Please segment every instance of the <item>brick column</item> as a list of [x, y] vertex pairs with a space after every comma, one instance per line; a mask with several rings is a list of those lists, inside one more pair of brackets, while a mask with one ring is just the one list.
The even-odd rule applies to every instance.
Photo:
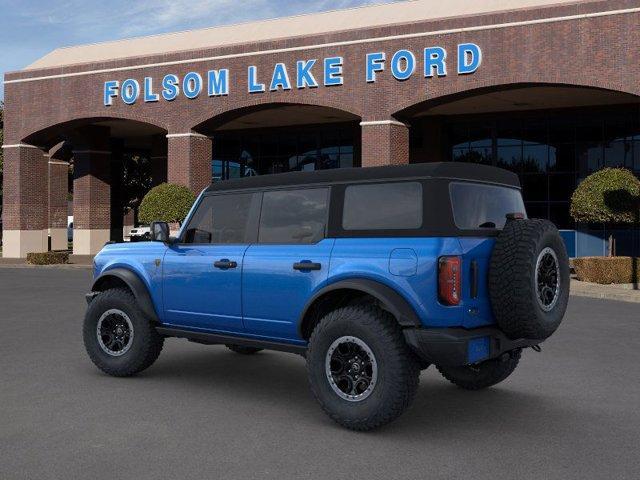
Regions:
[[191, 132], [182, 134], [171, 134], [167, 135], [168, 143], [168, 182], [183, 185], [189, 187], [194, 193], [198, 194], [211, 183], [212, 177], [211, 169], [212, 149], [212, 141], [210, 138], [200, 134]]
[[73, 136], [74, 188], [73, 210], [74, 214], [73, 253], [77, 255], [92, 255], [98, 253], [105, 243], [110, 240], [111, 217], [111, 150], [109, 140], [109, 129], [102, 127], [89, 127], [78, 130]]
[[368, 167], [390, 165], [400, 165], [409, 163], [409, 126], [395, 120], [386, 120], [384, 121], [365, 121], [361, 122], [362, 136], [362, 167]]
[[68, 179], [69, 163], [58, 158], [55, 151], [51, 150], [48, 165], [48, 178], [49, 218], [48, 223], [51, 242], [50, 246], [52, 250], [67, 250], [68, 246], [67, 225], [67, 212]]
[[110, 240], [111, 217], [110, 167], [111, 163], [111, 152], [106, 150], [74, 150], [74, 191], [73, 210], [74, 214], [73, 253], [77, 255], [90, 255], [98, 253], [105, 243]]
[[152, 186], [156, 186], [162, 183], [167, 183], [167, 160], [168, 156], [167, 151], [168, 146], [167, 143], [168, 139], [163, 135], [157, 135], [152, 138], [151, 157], [150, 155], [152, 180]]
[[4, 258], [24, 258], [29, 252], [46, 252], [48, 248], [47, 228], [48, 218], [48, 155], [38, 147], [24, 144], [3, 146], [4, 159], [3, 212], [3, 245], [2, 254]]
[[110, 216], [110, 240], [121, 243], [123, 240], [124, 200], [123, 195], [124, 189], [123, 185], [124, 173], [124, 142], [117, 140], [112, 140], [111, 143], [110, 176], [110, 203], [111, 207]]

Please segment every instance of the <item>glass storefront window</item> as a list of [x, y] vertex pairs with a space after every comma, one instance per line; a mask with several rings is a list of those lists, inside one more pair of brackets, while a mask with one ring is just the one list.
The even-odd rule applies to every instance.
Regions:
[[625, 139], [612, 141], [604, 146], [604, 163], [606, 167], [622, 167], [633, 168], [633, 150], [632, 152], [633, 143]]
[[522, 140], [518, 145], [506, 146], [497, 146], [497, 166], [519, 173], [520, 173], [522, 165]]
[[545, 144], [536, 145], [534, 144], [525, 144], [523, 147], [523, 157], [522, 164], [524, 172], [535, 173], [544, 173], [547, 171], [549, 158], [549, 146]]
[[[636, 172], [640, 172], [640, 141], [634, 141], [633, 144], [634, 148], [633, 149], [633, 168]], [[640, 140], [640, 135], [639, 138]]]
[[529, 201], [548, 201], [548, 184], [546, 175], [534, 174], [521, 175], [521, 182], [524, 198]]
[[256, 129], [240, 131], [220, 132], [214, 137], [214, 159], [212, 163], [213, 179], [217, 181], [238, 177], [295, 171], [310, 171], [322, 169], [343, 168], [357, 166], [358, 159], [356, 155], [360, 140], [360, 130], [357, 123], [312, 127], [297, 127], [270, 129]]
[[603, 167], [627, 167], [640, 174], [640, 107], [636, 105], [619, 105], [611, 107], [523, 112], [508, 112], [472, 117], [457, 116], [454, 120], [442, 120], [451, 160], [456, 161], [491, 164], [520, 174], [524, 198], [530, 216], [551, 219], [561, 228], [574, 228], [569, 212], [570, 197], [580, 180]]

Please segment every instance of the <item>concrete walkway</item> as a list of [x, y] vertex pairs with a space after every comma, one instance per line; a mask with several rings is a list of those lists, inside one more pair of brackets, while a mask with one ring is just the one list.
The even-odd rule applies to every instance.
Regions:
[[575, 296], [595, 298], [628, 302], [640, 303], [640, 290], [634, 288], [634, 284], [604, 285], [579, 281], [572, 278], [571, 285], [571, 295]]
[[[69, 263], [67, 264], [47, 265], [43, 267], [68, 267], [91, 268], [94, 256], [92, 255], [75, 255], [71, 254], [69, 257]], [[0, 267], [11, 267], [15, 268], [26, 267], [39, 267], [36, 265], [29, 265], [24, 258], [4, 258], [0, 257]]]

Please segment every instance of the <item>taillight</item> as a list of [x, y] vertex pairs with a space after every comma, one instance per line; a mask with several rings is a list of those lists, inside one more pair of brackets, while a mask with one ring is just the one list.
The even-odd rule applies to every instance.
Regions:
[[454, 256], [448, 256], [439, 258], [438, 289], [439, 299], [441, 303], [450, 306], [458, 305], [460, 303], [461, 283], [461, 258]]

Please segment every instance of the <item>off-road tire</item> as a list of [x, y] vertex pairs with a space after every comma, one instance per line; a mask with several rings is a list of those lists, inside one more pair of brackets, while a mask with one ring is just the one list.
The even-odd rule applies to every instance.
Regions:
[[[131, 376], [143, 371], [152, 365], [160, 354], [163, 347], [164, 339], [156, 330], [151, 320], [147, 318], [138, 306], [134, 296], [128, 289], [114, 288], [105, 291], [96, 296], [90, 304], [85, 315], [83, 330], [84, 345], [89, 356], [93, 363], [106, 374], [117, 377]], [[97, 338], [97, 326], [99, 319], [103, 313], [111, 309], [119, 309], [127, 315], [133, 325], [134, 336], [130, 349], [124, 355], [117, 357], [111, 356], [101, 348]]]
[[[418, 388], [420, 368], [417, 358], [409, 349], [405, 342], [400, 328], [391, 314], [372, 305], [352, 305], [332, 311], [322, 318], [313, 331], [310, 340], [307, 355], [307, 365], [311, 390], [324, 411], [337, 423], [349, 429], [360, 431], [369, 431], [390, 422], [400, 416], [410, 405]], [[353, 402], [343, 399], [332, 389], [326, 373], [325, 364], [327, 353], [332, 343], [343, 336], [351, 336], [360, 339], [371, 349], [377, 363], [378, 379], [369, 396], [359, 402]]]
[[227, 344], [226, 347], [230, 350], [236, 353], [244, 355], [252, 355], [257, 353], [263, 350], [262, 348], [258, 348], [238, 345]]
[[[497, 239], [492, 254], [489, 273], [489, 290], [493, 313], [500, 328], [511, 339], [523, 338], [544, 340], [556, 331], [562, 320], [567, 308], [570, 286], [570, 273], [568, 256], [565, 245], [555, 225], [546, 220], [536, 219], [522, 220], [509, 220]], [[559, 274], [559, 289], [555, 303], [548, 312], [543, 309], [538, 300], [538, 287], [535, 280], [538, 258], [545, 249], [551, 249], [557, 258]]]
[[437, 368], [444, 378], [456, 385], [467, 390], [478, 390], [490, 387], [503, 381], [512, 374], [519, 362], [521, 355], [521, 350], [519, 349], [508, 353], [499, 358], [486, 361], [476, 365], [472, 365], [455, 367], [449, 367], [437, 366]]

